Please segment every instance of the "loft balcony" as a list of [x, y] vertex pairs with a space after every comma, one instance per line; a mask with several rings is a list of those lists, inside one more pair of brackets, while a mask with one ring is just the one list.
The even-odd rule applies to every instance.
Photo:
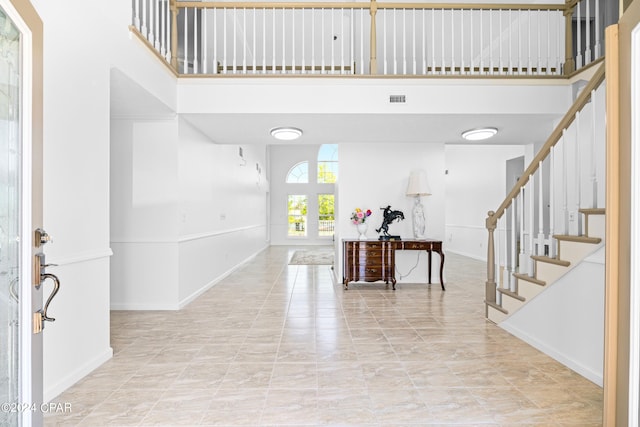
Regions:
[[606, 1], [602, 0], [578, 0], [549, 4], [494, 4], [359, 2], [207, 2], [164, 0], [133, 0], [131, 31], [140, 37], [178, 77], [264, 76], [419, 77], [471, 76], [508, 77], [564, 77], [599, 61], [603, 54]]

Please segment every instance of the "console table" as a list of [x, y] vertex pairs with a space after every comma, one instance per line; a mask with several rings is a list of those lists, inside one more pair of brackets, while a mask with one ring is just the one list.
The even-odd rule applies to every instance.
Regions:
[[378, 281], [391, 282], [394, 290], [396, 285], [395, 272], [395, 251], [400, 250], [423, 250], [428, 252], [428, 283], [431, 284], [431, 255], [433, 251], [440, 255], [440, 282], [442, 290], [445, 290], [443, 278], [444, 256], [442, 249], [442, 241], [430, 239], [415, 239], [384, 241], [377, 240], [357, 240], [343, 239], [343, 285], [346, 290], [350, 281], [364, 281], [371, 282]]

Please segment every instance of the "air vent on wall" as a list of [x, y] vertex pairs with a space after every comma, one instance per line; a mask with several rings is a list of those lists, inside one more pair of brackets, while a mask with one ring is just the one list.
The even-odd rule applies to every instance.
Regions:
[[406, 95], [390, 95], [389, 98], [389, 102], [392, 103], [405, 103], [406, 101]]

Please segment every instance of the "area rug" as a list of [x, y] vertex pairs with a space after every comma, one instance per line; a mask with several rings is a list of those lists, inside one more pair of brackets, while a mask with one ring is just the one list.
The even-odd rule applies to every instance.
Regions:
[[316, 249], [312, 250], [299, 250], [295, 251], [289, 263], [291, 265], [333, 265], [334, 254], [332, 249]]

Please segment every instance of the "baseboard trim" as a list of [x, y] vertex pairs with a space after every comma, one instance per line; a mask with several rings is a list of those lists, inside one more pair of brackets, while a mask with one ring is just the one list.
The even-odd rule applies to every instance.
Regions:
[[453, 253], [480, 261], [486, 262], [486, 257], [483, 257], [476, 255], [471, 254], [453, 249], [447, 248], [447, 249], [445, 253], [446, 256], [446, 253]]
[[218, 283], [246, 264], [252, 260], [260, 253], [267, 249], [269, 245], [265, 245], [265, 246], [228, 270], [209, 282], [199, 289], [183, 299], [178, 303], [178, 310], [183, 308], [196, 299], [205, 292], [210, 289]]
[[554, 348], [549, 346], [526, 333], [518, 328], [500, 323], [498, 326], [525, 342], [544, 353], [555, 360], [561, 363], [600, 387], [603, 387], [603, 374], [596, 372], [577, 361], [567, 356], [563, 353]]
[[52, 386], [44, 390], [44, 402], [49, 402], [55, 398], [99, 367], [113, 357], [113, 349], [109, 346], [108, 349], [104, 351], [99, 355], [72, 372], [60, 381]]

